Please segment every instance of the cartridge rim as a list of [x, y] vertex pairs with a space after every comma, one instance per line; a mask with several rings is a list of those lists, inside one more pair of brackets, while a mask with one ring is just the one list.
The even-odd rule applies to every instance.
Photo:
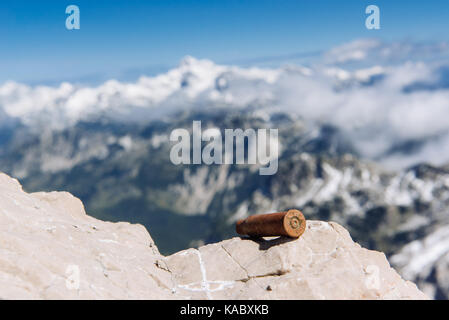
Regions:
[[284, 216], [283, 223], [284, 228], [288, 235], [288, 236], [296, 238], [300, 237], [304, 232], [306, 227], [306, 221], [304, 216], [301, 211], [294, 209], [290, 209], [292, 210], [288, 210], [287, 214]]

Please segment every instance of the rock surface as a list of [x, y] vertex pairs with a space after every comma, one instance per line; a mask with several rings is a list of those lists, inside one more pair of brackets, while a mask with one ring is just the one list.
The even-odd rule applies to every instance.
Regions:
[[80, 200], [65, 192], [35, 193], [29, 194], [23, 191], [18, 181], [0, 173], [0, 298], [5, 299], [424, 299], [428, 298], [411, 282], [404, 281], [390, 266], [384, 254], [362, 248], [352, 240], [348, 232], [338, 224], [318, 221], [309, 221], [305, 233], [297, 240], [281, 238], [255, 240], [234, 238], [217, 243], [182, 251], [167, 257], [161, 255], [144, 226], [120, 222], [114, 223], [97, 220], [87, 215]]

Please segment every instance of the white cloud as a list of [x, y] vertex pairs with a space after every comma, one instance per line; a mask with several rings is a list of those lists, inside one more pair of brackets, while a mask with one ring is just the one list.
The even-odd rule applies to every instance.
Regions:
[[[154, 77], [142, 77], [134, 83], [127, 83], [111, 80], [97, 87], [78, 87], [65, 82], [57, 87], [37, 86], [33, 87], [13, 82], [8, 82], [0, 86], [0, 109], [8, 116], [19, 119], [26, 124], [45, 123], [54, 127], [67, 126], [96, 115], [105, 115], [127, 121], [157, 116], [181, 108], [212, 108], [217, 105], [237, 108], [246, 106], [273, 107], [298, 114], [308, 120], [333, 124], [344, 132], [363, 155], [369, 158], [379, 158], [392, 147], [411, 140], [423, 140], [423, 148], [410, 155], [391, 154], [384, 158], [386, 163], [395, 167], [412, 164], [417, 161], [449, 162], [449, 89], [442, 87], [437, 90], [403, 90], [414, 83], [439, 83], [438, 67], [446, 61], [440, 58], [449, 52], [449, 46], [444, 44], [414, 45], [410, 43], [385, 44], [377, 40], [359, 40], [330, 50], [323, 58], [323, 63], [307, 68], [290, 66], [277, 69], [245, 68], [217, 65], [207, 60], [197, 60], [191, 57], [185, 58], [178, 67]], [[352, 62], [362, 63], [358, 68], [344, 68], [341, 63]], [[428, 59], [432, 52], [439, 56], [438, 63]], [[390, 62], [397, 57], [402, 57], [394, 63]]]
[[339, 63], [345, 63], [354, 61], [358, 61], [366, 59], [371, 51], [375, 49], [379, 49], [382, 45], [381, 41], [374, 39], [361, 39], [352, 42], [346, 43], [342, 45], [336, 47], [328, 51], [324, 56], [325, 62], [330, 64]]

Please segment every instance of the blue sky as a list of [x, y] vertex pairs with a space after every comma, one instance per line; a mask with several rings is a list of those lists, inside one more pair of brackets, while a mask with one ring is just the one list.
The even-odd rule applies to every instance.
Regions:
[[[190, 55], [200, 58], [207, 58], [220, 63], [255, 64], [267, 57], [316, 52], [359, 38], [373, 37], [391, 41], [401, 40], [424, 41], [447, 41], [449, 26], [449, 0], [407, 1], [320, 0], [310, 1], [268, 0], [246, 1], [242, 0], [128, 1], [117, 0], [73, 1], [15, 1], [0, 1], [0, 83], [10, 80], [34, 84], [65, 81], [80, 82], [96, 82], [111, 78], [130, 80], [142, 74], [154, 74], [176, 65], [183, 56]], [[381, 11], [381, 30], [367, 30], [365, 26], [365, 7], [370, 4], [378, 5]], [[79, 6], [81, 14], [81, 29], [68, 31], [65, 27], [66, 14], [64, 9], [71, 3]]]

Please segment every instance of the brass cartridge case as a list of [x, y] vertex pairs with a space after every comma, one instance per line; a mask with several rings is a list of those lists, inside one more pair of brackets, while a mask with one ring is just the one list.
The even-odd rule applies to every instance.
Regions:
[[252, 237], [281, 236], [296, 238], [300, 237], [304, 233], [306, 226], [306, 221], [304, 215], [299, 210], [293, 209], [287, 210], [289, 211], [267, 214], [260, 214], [251, 216], [246, 219], [240, 220], [236, 222], [236, 232], [241, 235], [247, 235]]

